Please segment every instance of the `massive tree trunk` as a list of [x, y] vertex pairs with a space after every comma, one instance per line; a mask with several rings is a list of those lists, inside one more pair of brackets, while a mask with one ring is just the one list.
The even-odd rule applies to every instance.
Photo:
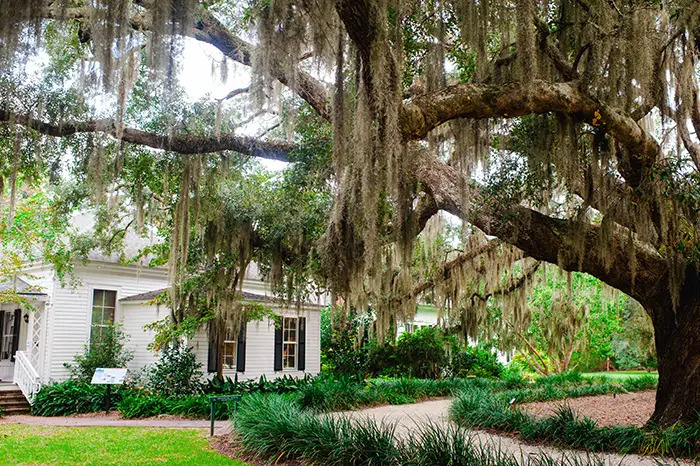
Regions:
[[652, 318], [655, 334], [655, 338], [658, 361], [659, 379], [655, 409], [650, 422], [668, 426], [678, 421], [696, 421], [700, 416], [700, 274], [692, 265], [687, 272], [678, 305], [674, 311], [669, 295], [661, 296], [658, 302], [649, 303], [645, 306]]

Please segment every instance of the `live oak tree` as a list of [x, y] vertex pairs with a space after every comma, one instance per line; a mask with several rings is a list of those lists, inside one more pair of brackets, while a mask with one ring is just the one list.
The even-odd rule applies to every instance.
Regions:
[[[299, 155], [294, 144], [268, 135], [258, 138], [238, 136], [216, 102], [211, 120], [178, 113], [173, 90], [177, 88], [178, 53], [186, 39], [215, 46], [226, 59], [251, 68], [251, 86], [230, 91], [230, 99], [247, 98], [265, 112], [294, 95], [332, 125], [333, 147], [327, 185], [334, 190], [333, 209], [319, 248], [325, 283], [351, 307], [375, 309], [380, 334], [394, 321], [409, 318], [416, 300], [432, 289], [444, 312], [472, 327], [484, 310], [474, 293], [500, 292], [514, 316], [521, 314], [528, 281], [527, 270], [536, 261], [552, 262], [565, 271], [584, 271], [639, 301], [653, 320], [659, 364], [659, 386], [653, 420], [663, 424], [694, 419], [700, 407], [700, 256], [698, 209], [700, 205], [700, 112], [697, 59], [700, 48], [700, 5], [694, 0], [314, 0], [229, 1], [147, 0], [3, 0], [0, 36], [5, 84], [0, 119], [14, 147], [3, 152], [2, 171], [12, 194], [27, 157], [52, 138], [69, 138], [99, 162], [101, 145], [110, 144], [125, 152], [146, 146], [181, 158], [179, 195], [171, 229], [170, 262], [176, 281], [187, 261], [190, 214], [196, 217], [197, 194], [215, 157], [205, 154], [238, 154], [294, 162]], [[16, 70], [53, 42], [70, 43], [89, 63], [63, 87], [71, 89], [68, 98], [56, 89], [25, 95]], [[464, 249], [427, 275], [414, 274], [416, 238], [440, 210], [464, 221]], [[128, 110], [144, 75], [163, 92], [160, 99], [147, 101], [166, 116], [146, 123], [130, 117]], [[112, 112], [97, 112], [84, 104], [97, 87], [112, 96]], [[239, 228], [231, 244], [242, 244]], [[285, 122], [295, 112], [282, 110]]]

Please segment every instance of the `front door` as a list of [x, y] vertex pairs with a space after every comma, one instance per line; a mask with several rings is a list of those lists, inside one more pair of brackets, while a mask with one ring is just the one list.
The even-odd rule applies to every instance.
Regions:
[[19, 339], [19, 331], [21, 315], [21, 310], [17, 309], [13, 311], [0, 311], [0, 382], [13, 382], [15, 355], [18, 349]]

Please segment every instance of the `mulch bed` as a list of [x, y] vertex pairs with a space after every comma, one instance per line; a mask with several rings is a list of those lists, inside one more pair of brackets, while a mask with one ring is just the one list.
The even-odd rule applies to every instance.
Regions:
[[625, 394], [593, 396], [543, 402], [526, 403], [519, 406], [524, 410], [540, 417], [552, 416], [560, 405], [567, 404], [578, 414], [594, 419], [600, 426], [627, 425], [642, 426], [648, 421], [654, 409], [656, 390], [638, 392]]

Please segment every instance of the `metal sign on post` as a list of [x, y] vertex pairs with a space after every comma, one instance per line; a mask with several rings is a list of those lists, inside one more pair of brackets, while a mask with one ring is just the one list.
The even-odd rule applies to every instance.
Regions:
[[236, 412], [242, 395], [225, 395], [223, 396], [209, 396], [210, 406], [210, 436], [214, 436], [215, 407], [215, 402], [234, 402], [234, 416]]
[[119, 385], [123, 384], [127, 373], [127, 368], [97, 368], [90, 383], [93, 384], [98, 384], [107, 385], [104, 404], [105, 411], [108, 415], [110, 409], [111, 399], [111, 385]]

